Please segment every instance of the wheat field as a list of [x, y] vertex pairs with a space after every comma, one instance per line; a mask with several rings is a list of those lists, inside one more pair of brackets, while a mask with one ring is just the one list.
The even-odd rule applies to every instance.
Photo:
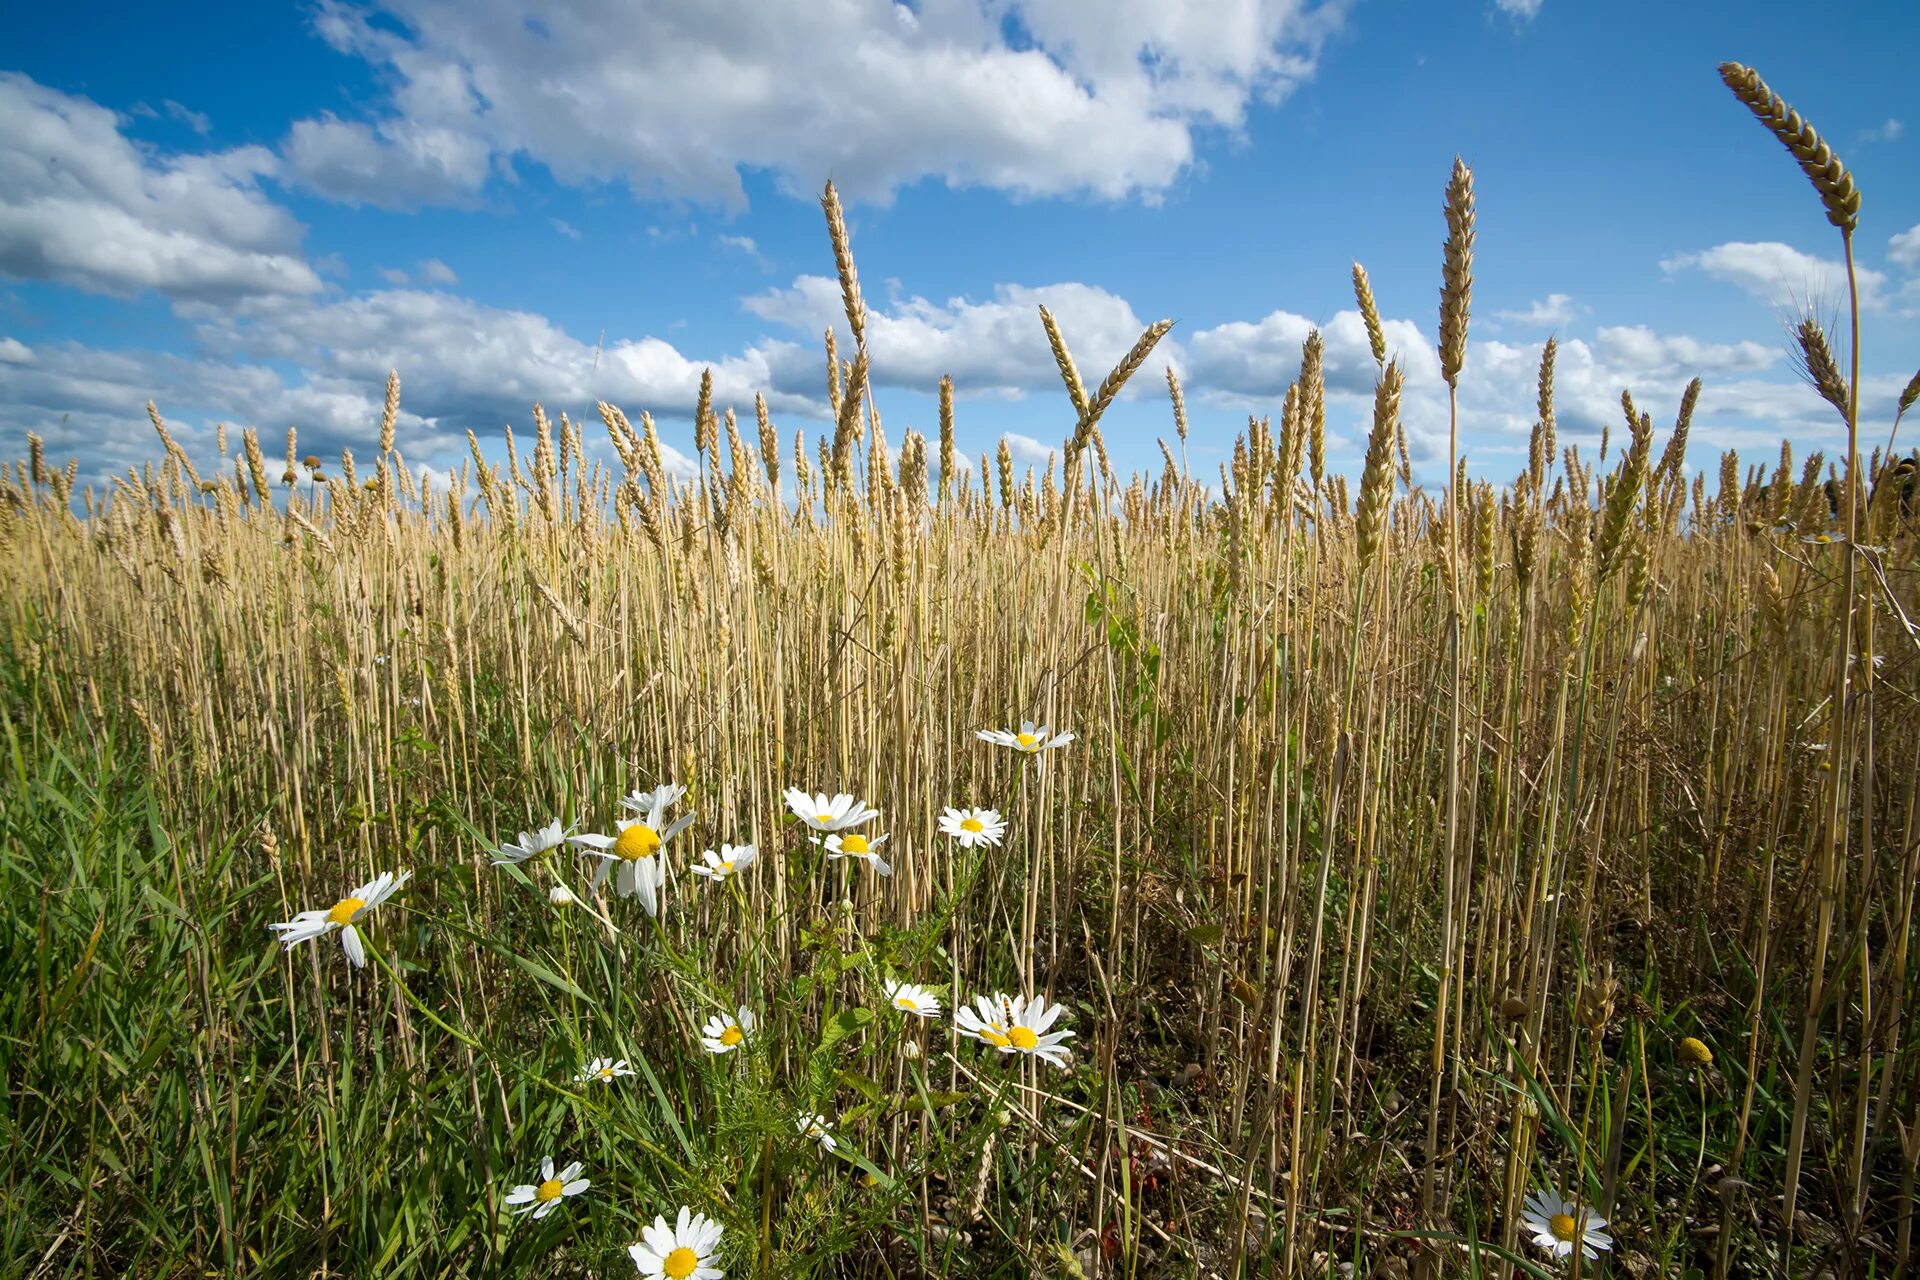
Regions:
[[[1059, 464], [1017, 474], [1007, 451], [959, 466], [949, 384], [936, 437], [891, 442], [872, 396], [854, 252], [831, 187], [823, 203], [855, 348], [823, 357], [837, 419], [817, 438], [701, 400], [697, 477], [670, 474], [652, 421], [603, 404], [594, 424], [534, 411], [531, 452], [474, 450], [448, 489], [421, 489], [396, 433], [397, 377], [370, 457], [271, 463], [254, 432], [194, 460], [154, 413], [156, 461], [97, 490], [39, 452], [7, 469], [0, 509], [3, 949], [0, 1273], [9, 1276], [1706, 1276], [1910, 1275], [1920, 1138], [1920, 1060], [1909, 1035], [1920, 842], [1920, 531], [1912, 471], [1857, 413], [1859, 326], [1797, 330], [1809, 377], [1846, 423], [1853, 456], [1692, 457], [1685, 444], [1698, 382], [1677, 406], [1634, 403], [1598, 451], [1556, 440], [1552, 344], [1542, 354], [1530, 462], [1509, 484], [1413, 474], [1398, 416], [1401, 379], [1356, 266], [1379, 369], [1363, 474], [1328, 473], [1320, 342], [1308, 339], [1295, 383], [1213, 477], [1189, 470], [1181, 386], [1170, 371], [1163, 472], [1116, 475], [1099, 424], [1123, 386], [1149, 387], [1161, 323], [1089, 391], [1052, 316], [1039, 317], [1064, 377]], [[1860, 198], [1839, 159], [1748, 69], [1728, 64], [1726, 82], [1801, 165], [1850, 255]], [[1457, 162], [1446, 187], [1439, 355], [1450, 386], [1472, 361], [1473, 175]]]

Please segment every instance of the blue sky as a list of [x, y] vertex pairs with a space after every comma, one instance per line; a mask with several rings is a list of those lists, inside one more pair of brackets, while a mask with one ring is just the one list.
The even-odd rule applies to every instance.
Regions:
[[1350, 263], [1364, 262], [1409, 374], [1409, 434], [1424, 459], [1445, 455], [1445, 408], [1433, 352], [1444, 181], [1456, 152], [1475, 168], [1479, 218], [1472, 343], [1463, 388], [1462, 444], [1476, 472], [1501, 482], [1521, 465], [1541, 342], [1559, 335], [1561, 435], [1590, 442], [1626, 387], [1663, 422], [1690, 376], [1706, 380], [1690, 462], [1711, 472], [1719, 448], [1770, 460], [1781, 437], [1832, 453], [1841, 439], [1833, 413], [1795, 379], [1784, 330], [1800, 304], [1831, 317], [1840, 309], [1839, 239], [1788, 156], [1726, 92], [1714, 70], [1727, 57], [1753, 64], [1834, 143], [1865, 192], [1857, 258], [1869, 273], [1864, 351], [1870, 440], [1883, 440], [1892, 400], [1920, 360], [1920, 163], [1905, 63], [1920, 44], [1920, 10], [1892, 2], [1832, 7], [1809, 40], [1805, 6], [1406, 0], [961, 0], [513, 5], [502, 0], [400, 0], [388, 6], [40, 6], [14, 13], [0, 65], [0, 454], [17, 457], [30, 430], [96, 478], [155, 453], [143, 403], [153, 396], [191, 450], [210, 460], [216, 422], [257, 426], [276, 458], [291, 424], [304, 452], [370, 454], [386, 369], [403, 377], [401, 447], [412, 464], [457, 464], [466, 432], [530, 425], [532, 402], [591, 419], [596, 397], [655, 414], [669, 443], [691, 451], [688, 414], [703, 366], [742, 412], [764, 391], [786, 438], [823, 429], [822, 328], [842, 321], [817, 196], [826, 177], [842, 186], [870, 310], [873, 364], [889, 438], [932, 429], [937, 378], [956, 377], [961, 446], [977, 457], [1007, 435], [1022, 461], [1039, 461], [1073, 426], [1036, 311], [1052, 308], [1090, 383], [1160, 316], [1177, 327], [1105, 429], [1118, 466], [1158, 469], [1157, 436], [1172, 437], [1160, 367], [1171, 362], [1187, 381], [1195, 466], [1211, 471], [1250, 413], [1275, 413], [1310, 324], [1329, 335], [1334, 465], [1353, 466], [1371, 373], [1349, 291]]

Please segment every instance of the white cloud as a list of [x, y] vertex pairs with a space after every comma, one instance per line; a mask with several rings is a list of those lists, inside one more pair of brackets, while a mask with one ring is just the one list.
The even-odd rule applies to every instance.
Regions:
[[1500, 311], [1496, 313], [1497, 318], [1525, 326], [1555, 328], [1571, 325], [1577, 320], [1582, 309], [1575, 304], [1570, 295], [1563, 293], [1550, 293], [1546, 299], [1533, 301], [1525, 311]]
[[1920, 223], [1915, 226], [1892, 237], [1889, 242], [1888, 257], [1896, 264], [1909, 271], [1920, 271]]
[[[1092, 388], [1131, 347], [1148, 325], [1125, 299], [1094, 285], [1063, 283], [1044, 286], [997, 285], [989, 302], [955, 298], [940, 304], [912, 295], [881, 309], [868, 302], [867, 339], [875, 385], [933, 390], [942, 376], [951, 374], [961, 395], [1018, 398], [1033, 390], [1053, 393], [1070, 429], [1072, 412], [1038, 312], [1043, 304], [1054, 314], [1084, 382]], [[852, 352], [837, 279], [801, 275], [789, 289], [773, 290], [744, 299], [747, 310], [762, 319], [807, 334], [808, 345], [782, 384], [816, 387], [825, 377], [816, 345], [826, 327], [833, 326], [842, 355]], [[1180, 363], [1179, 344], [1164, 337], [1152, 357], [1153, 364]]]
[[[1780, 242], [1728, 242], [1700, 252], [1675, 255], [1660, 262], [1669, 275], [1696, 268], [1721, 281], [1735, 285], [1775, 305], [1820, 307], [1846, 294], [1846, 274], [1842, 262], [1809, 255]], [[1856, 272], [1863, 309], [1876, 310], [1884, 307], [1885, 274], [1860, 266]]]
[[427, 204], [465, 203], [486, 180], [491, 156], [485, 142], [457, 130], [422, 126], [408, 120], [387, 120], [374, 127], [329, 116], [295, 122], [282, 150], [289, 179], [334, 201], [388, 208], [409, 208]]
[[1677, 376], [1683, 381], [1697, 375], [1708, 376], [1719, 373], [1763, 371], [1778, 362], [1784, 350], [1747, 340], [1731, 344], [1715, 344], [1684, 335], [1659, 335], [1645, 325], [1633, 326], [1603, 326], [1598, 330], [1595, 348], [1604, 366], [1656, 378]]
[[1889, 118], [1880, 125], [1863, 132], [1858, 140], [1860, 144], [1887, 143], [1898, 141], [1904, 134], [1904, 123], [1896, 118]]
[[175, 298], [206, 298], [258, 294], [304, 294], [319, 290], [322, 282], [300, 253], [300, 224], [258, 190], [258, 179], [275, 174], [277, 162], [271, 152], [255, 147], [161, 159], [140, 151], [123, 135], [117, 115], [86, 99], [60, 93], [19, 74], [0, 73], [0, 275], [57, 281], [94, 292], [129, 296], [149, 288]]
[[576, 241], [582, 239], [582, 233], [566, 221], [558, 218], [550, 218], [549, 222], [555, 231], [567, 238]]
[[740, 253], [752, 260], [762, 272], [772, 272], [773, 264], [759, 249], [753, 238], [741, 235], [723, 234], [717, 237], [717, 243], [724, 248]]
[[[496, 308], [445, 292], [395, 289], [327, 302], [260, 301], [241, 308], [197, 308], [190, 311], [205, 350], [224, 358], [296, 362], [319, 375], [377, 387], [389, 368], [401, 371], [406, 407], [455, 431], [492, 421], [519, 420], [536, 400], [553, 411], [590, 412], [597, 398], [666, 416], [691, 413], [703, 367], [713, 368], [718, 403], [751, 405], [754, 392], [776, 386], [774, 364], [790, 357], [790, 344], [766, 341], [719, 360], [698, 362], [659, 338], [617, 339], [596, 352], [595, 342], [579, 340], [536, 313]], [[809, 383], [804, 394], [775, 391], [768, 401], [777, 412], [824, 413]]]
[[[622, 405], [636, 422], [644, 409], [660, 419], [670, 467], [693, 469], [690, 453], [672, 447], [696, 401], [703, 367], [713, 369], [717, 403], [751, 409], [755, 391], [774, 387], [773, 365], [793, 357], [788, 344], [767, 341], [712, 361], [701, 361], [654, 337], [612, 342], [599, 354], [540, 315], [494, 308], [438, 291], [386, 290], [344, 300], [258, 299], [243, 305], [184, 305], [181, 314], [197, 321], [202, 353], [192, 358], [144, 350], [108, 350], [66, 341], [30, 349], [12, 339], [0, 341], [0, 456], [10, 456], [27, 430], [42, 434], [53, 457], [81, 456], [85, 474], [93, 479], [154, 458], [156, 446], [143, 404], [155, 398], [175, 434], [205, 471], [214, 465], [214, 423], [258, 427], [269, 449], [279, 444], [288, 423], [299, 426], [299, 452], [335, 456], [343, 445], [366, 457], [375, 440], [388, 368], [403, 375], [398, 445], [412, 464], [457, 465], [469, 427], [484, 440], [497, 439], [503, 424], [529, 425], [532, 403], [584, 420], [590, 445], [610, 458], [593, 409], [598, 398]], [[827, 408], [808, 395], [775, 391], [767, 397], [775, 416], [822, 417]]]
[[211, 122], [209, 117], [203, 113], [194, 111], [175, 101], [170, 99], [163, 102], [163, 106], [170, 117], [177, 121], [185, 124], [196, 133], [204, 136], [211, 131]]
[[[1303, 343], [1315, 324], [1303, 315], [1278, 310], [1257, 322], [1229, 322], [1192, 335], [1189, 380], [1205, 394], [1230, 397], [1236, 401], [1278, 399], [1298, 374]], [[1357, 310], [1346, 310], [1321, 326], [1324, 376], [1331, 394], [1371, 398], [1377, 372], [1364, 324]], [[1411, 321], [1387, 320], [1382, 323], [1390, 358], [1397, 358], [1411, 381], [1439, 381], [1439, 362], [1431, 343]]]
[[416, 476], [423, 493], [430, 494], [436, 493], [443, 494], [451, 492], [454, 479], [454, 470], [450, 468], [437, 469], [423, 463], [418, 466]]
[[1530, 21], [1537, 16], [1542, 6], [1543, 0], [1495, 0], [1496, 7], [1502, 12], [1519, 21]]
[[1030, 436], [1012, 432], [1005, 432], [999, 438], [1007, 444], [1010, 456], [1017, 462], [1027, 463], [1039, 468], [1044, 467], [1049, 457], [1055, 453], [1055, 447]]
[[397, 206], [471, 199], [493, 169], [520, 156], [545, 166], [564, 184], [622, 181], [636, 192], [738, 206], [744, 203], [743, 170], [770, 170], [785, 189], [812, 194], [829, 175], [853, 198], [884, 199], [896, 188], [930, 177], [1032, 196], [1084, 193], [1111, 199], [1162, 193], [1192, 164], [1198, 130], [1241, 128], [1250, 104], [1277, 102], [1314, 73], [1321, 44], [1338, 27], [1351, 0], [925, 0], [912, 11], [889, 0], [746, 0], [717, 9], [662, 1], [585, 0], [533, 16], [508, 0], [446, 6], [425, 0], [386, 0], [379, 15], [327, 2], [315, 26], [337, 48], [367, 60], [397, 87], [383, 115], [372, 123], [324, 117], [297, 123], [285, 148], [290, 171], [313, 188], [337, 198]]
[[378, 268], [377, 273], [385, 283], [395, 286], [404, 286], [409, 283], [408, 273], [402, 268]]
[[458, 276], [447, 264], [436, 258], [430, 258], [417, 263], [417, 276], [422, 283], [439, 286], [452, 286], [458, 284]]

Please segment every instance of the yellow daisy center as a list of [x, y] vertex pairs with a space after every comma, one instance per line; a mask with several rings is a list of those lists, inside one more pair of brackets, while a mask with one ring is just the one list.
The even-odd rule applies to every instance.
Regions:
[[613, 853], [621, 859], [634, 861], [656, 854], [661, 844], [660, 835], [644, 823], [634, 823], [620, 832], [613, 845]]
[[1024, 731], [1015, 735], [1017, 745], [1023, 750], [1032, 750], [1038, 742], [1036, 735]]
[[327, 914], [327, 921], [332, 924], [343, 926], [351, 922], [357, 912], [366, 907], [366, 901], [358, 897], [347, 897], [338, 902]]
[[719, 1037], [720, 1043], [730, 1047], [739, 1045], [744, 1039], [744, 1033], [738, 1025], [728, 1025]]
[[841, 838], [840, 847], [841, 852], [851, 854], [867, 854], [870, 850], [869, 842], [865, 837], [858, 835], [848, 835]]
[[736, 863], [732, 860], [723, 860], [719, 865], [719, 871], [723, 874], [730, 874], [734, 869]]
[[984, 825], [978, 818], [968, 817], [959, 824], [961, 829], [970, 833], [978, 833], [984, 830]]
[[896, 995], [894, 1002], [897, 1008], [906, 1011], [917, 1011], [919, 1006], [911, 996], [904, 994]]
[[536, 1199], [541, 1202], [550, 1202], [562, 1196], [563, 1184], [559, 1179], [548, 1179], [540, 1184], [536, 1190]]
[[674, 1280], [683, 1280], [691, 1275], [699, 1265], [699, 1259], [694, 1250], [684, 1246], [679, 1246], [672, 1250], [663, 1261], [663, 1273]]
[[817, 822], [824, 826], [832, 824], [835, 820], [834, 815], [828, 812], [823, 812], [817, 817]]
[[611, 1067], [602, 1067], [597, 1074], [603, 1080], [609, 1081], [613, 1079], [614, 1073]]
[[1561, 1241], [1571, 1242], [1575, 1239], [1578, 1225], [1575, 1219], [1570, 1215], [1564, 1213], [1554, 1215], [1549, 1219], [1548, 1226], [1554, 1236]]
[[1025, 1051], [1032, 1051], [1038, 1046], [1038, 1035], [1031, 1029], [1024, 1026], [1014, 1026], [1007, 1033], [1008, 1042], [1015, 1048]]

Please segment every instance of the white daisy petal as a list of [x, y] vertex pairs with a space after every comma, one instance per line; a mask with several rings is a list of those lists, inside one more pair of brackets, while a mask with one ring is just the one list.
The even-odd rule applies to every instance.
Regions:
[[313, 940], [337, 929], [342, 930], [342, 948], [353, 967], [365, 967], [366, 953], [361, 938], [353, 926], [401, 888], [412, 877], [409, 871], [386, 872], [363, 884], [329, 908], [303, 911], [288, 921], [270, 923], [267, 927], [288, 950], [300, 943]]

